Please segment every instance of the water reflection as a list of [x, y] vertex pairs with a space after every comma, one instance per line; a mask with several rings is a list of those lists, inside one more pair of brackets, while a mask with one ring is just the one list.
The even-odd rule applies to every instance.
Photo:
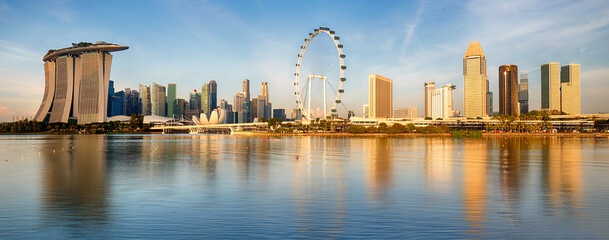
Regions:
[[373, 138], [368, 140], [364, 145], [364, 150], [368, 155], [368, 161], [366, 167], [368, 190], [372, 200], [387, 200], [388, 189], [390, 189], [392, 184], [393, 150], [393, 138]]
[[558, 139], [554, 137], [545, 139], [545, 143], [542, 150], [547, 157], [543, 158], [542, 179], [542, 186], [545, 194], [543, 194], [545, 207], [544, 212], [550, 215], [579, 215], [578, 211], [582, 206], [583, 199], [582, 192], [581, 157], [582, 139], [578, 138]]
[[425, 173], [427, 186], [431, 191], [445, 192], [450, 189], [454, 177], [452, 176], [454, 156], [452, 139], [448, 138], [424, 138], [425, 152]]
[[465, 211], [465, 219], [467, 222], [469, 227], [468, 232], [475, 234], [479, 234], [483, 233], [483, 225], [487, 220], [487, 186], [487, 166], [488, 162], [487, 155], [487, 145], [485, 139], [465, 139], [464, 144], [463, 155], [464, 159], [463, 166], [463, 203]]
[[96, 226], [108, 223], [109, 218], [108, 201], [108, 180], [106, 176], [106, 138], [102, 136], [81, 137], [75, 136], [63, 136], [59, 138], [54, 138], [45, 143], [41, 152], [44, 166], [42, 175], [42, 204], [41, 209], [44, 215], [45, 223], [52, 226], [57, 225], [62, 225], [66, 222], [73, 224], [77, 227], [69, 229], [74, 230], [81, 228], [95, 231]]

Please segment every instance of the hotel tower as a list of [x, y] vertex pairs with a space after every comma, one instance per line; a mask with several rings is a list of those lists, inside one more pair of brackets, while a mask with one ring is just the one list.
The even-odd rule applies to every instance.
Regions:
[[110, 71], [112, 59], [110, 52], [126, 50], [127, 46], [106, 43], [101, 41], [94, 44], [81, 42], [70, 47], [57, 50], [51, 50], [43, 57], [45, 74], [45, 88], [42, 102], [33, 120], [52, 123], [59, 122], [67, 122], [71, 119], [79, 124], [83, 124], [106, 121], [107, 112]]
[[463, 59], [464, 92], [464, 116], [468, 118], [485, 117], [486, 115], [486, 104], [487, 86], [486, 59], [479, 42], [477, 41], [469, 42], [469, 45]]

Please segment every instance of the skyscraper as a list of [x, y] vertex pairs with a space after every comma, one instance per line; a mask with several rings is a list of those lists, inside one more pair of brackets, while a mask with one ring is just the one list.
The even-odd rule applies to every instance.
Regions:
[[209, 88], [209, 84], [207, 83], [206, 83], [202, 86], [201, 91], [201, 112], [207, 114], [207, 116], [209, 116], [211, 112], [209, 104], [210, 100]]
[[245, 94], [245, 98], [246, 102], [249, 102], [250, 100], [250, 83], [249, 79], [244, 79], [243, 82], [242, 90]]
[[435, 88], [435, 83], [433, 82], [425, 82], [425, 117], [431, 117], [431, 111], [432, 107], [431, 102], [431, 93]]
[[237, 112], [243, 111], [243, 105], [246, 101], [246, 95], [244, 92], [240, 92], [235, 94], [234, 99], [233, 105], [234, 107], [234, 111]]
[[114, 85], [114, 81], [110, 80], [109, 83], [108, 91], [107, 116], [108, 117], [115, 116], [112, 114], [114, 114], [113, 110], [112, 105], [114, 101], [114, 96], [115, 90]]
[[[243, 92], [245, 95], [245, 99], [244, 103], [248, 106], [244, 108], [243, 107], [242, 105], [241, 109], [247, 111], [249, 111], [244, 115], [247, 115], [248, 119], [243, 122], [252, 122], [253, 120], [253, 114], [251, 114], [252, 109], [251, 102], [250, 87], [250, 83], [249, 79], [244, 79], [243, 82]], [[241, 121], [241, 119], [238, 120]]]
[[209, 83], [208, 88], [209, 86], [209, 106], [210, 112], [216, 109], [217, 109], [218, 104], [217, 103], [217, 84], [215, 80], [211, 80]]
[[302, 113], [300, 109], [301, 108], [293, 108], [291, 111], [291, 118], [294, 120], [301, 120], [302, 118]]
[[478, 41], [470, 42], [463, 59], [464, 90], [464, 116], [468, 118], [486, 117], [486, 95], [487, 91], [486, 80], [486, 59], [479, 42]]
[[[194, 91], [195, 92], [190, 93], [189, 100], [189, 110], [195, 110], [200, 111], [201, 107], [201, 94], [197, 92], [196, 88]], [[197, 113], [196, 115], [198, 115]]]
[[125, 93], [124, 91], [114, 92], [112, 99], [111, 110], [110, 115], [112, 116], [125, 115], [125, 106], [126, 104]]
[[544, 110], [560, 110], [560, 94], [559, 63], [555, 62], [541, 65], [541, 108]]
[[515, 65], [503, 65], [499, 67], [499, 114], [505, 115], [518, 114], [520, 111], [518, 104], [518, 67]]
[[364, 118], [368, 118], [370, 117], [369, 112], [369, 106], [368, 104], [364, 104], [362, 107], [363, 112], [363, 116]]
[[126, 50], [128, 46], [120, 46], [99, 41], [94, 44], [81, 42], [68, 48], [50, 51], [43, 57], [45, 73], [45, 88], [42, 102], [34, 118], [38, 121], [59, 122], [67, 122], [71, 118], [76, 118], [79, 124], [106, 121], [107, 115], [109, 83], [112, 55], [108, 52]]
[[178, 118], [178, 115], [176, 111], [177, 109], [176, 93], [177, 89], [176, 88], [176, 84], [172, 83], [169, 83], [167, 89], [167, 117], [172, 118]]
[[264, 99], [265, 100], [268, 102], [269, 98], [269, 95], [268, 82], [262, 82], [261, 91], [261, 95]]
[[457, 86], [450, 84], [448, 84], [440, 88], [433, 90], [431, 94], [432, 96], [431, 103], [432, 107], [431, 116], [434, 120], [435, 119], [441, 118], [445, 120], [453, 116], [453, 103], [452, 92]]
[[141, 110], [142, 115], [150, 115], [152, 114], [151, 107], [151, 96], [150, 87], [144, 84], [140, 84], [139, 87], [140, 94], [139, 98], [139, 102]]
[[561, 78], [561, 111], [571, 115], [576, 115], [581, 114], [581, 110], [580, 71], [580, 64], [569, 64], [561, 67], [560, 80]]
[[521, 114], [525, 114], [528, 113], [528, 75], [527, 73], [523, 73], [521, 74], [520, 74], [519, 95], [520, 111]]
[[151, 102], [152, 108], [151, 106], [152, 115], [160, 116], [165, 117], [166, 115], [166, 87], [161, 85], [159, 85], [153, 82], [152, 84], [151, 95]]
[[487, 116], [491, 116], [493, 113], [493, 94], [490, 90], [489, 92], [489, 84], [488, 75], [486, 78], [486, 114]]
[[369, 80], [369, 112], [370, 118], [391, 118], [393, 109], [392, 100], [392, 80], [375, 74], [371, 74], [368, 76]]
[[139, 94], [137, 90], [132, 90], [129, 88], [125, 88], [124, 93], [125, 91], [125, 114], [126, 116], [130, 116], [133, 114], [137, 114], [141, 113], [139, 107]]

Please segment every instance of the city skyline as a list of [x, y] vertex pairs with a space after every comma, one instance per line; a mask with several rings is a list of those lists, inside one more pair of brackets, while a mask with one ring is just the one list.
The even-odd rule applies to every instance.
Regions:
[[[315, 4], [299, 9], [286, 3], [196, 2], [128, 2], [123, 9], [112, 9], [119, 16], [105, 22], [98, 14], [110, 10], [101, 5], [100, 13], [83, 14], [91, 3], [59, 2], [0, 2], [0, 84], [7, 87], [0, 90], [0, 121], [10, 121], [13, 115], [34, 115], [43, 97], [44, 75], [41, 58], [48, 49], [61, 47], [71, 42], [104, 40], [132, 47], [113, 62], [111, 78], [116, 89], [135, 88], [141, 83], [177, 84], [177, 98], [186, 98], [189, 92], [214, 78], [218, 83], [218, 98], [230, 99], [239, 89], [234, 87], [247, 77], [255, 86], [267, 81], [271, 86], [271, 101], [276, 108], [293, 109], [294, 98], [291, 92], [278, 90], [291, 88], [296, 54], [304, 36], [317, 26], [328, 26], [340, 33], [349, 68], [342, 102], [359, 116], [366, 101], [357, 97], [367, 93], [367, 76], [374, 73], [394, 79], [394, 89], [405, 89], [393, 98], [394, 108], [417, 107], [424, 110], [424, 92], [419, 89], [424, 82], [433, 81], [438, 85], [455, 84], [454, 109], [463, 112], [463, 81], [461, 60], [465, 46], [472, 41], [479, 41], [484, 49], [491, 92], [498, 93], [498, 66], [512, 63], [518, 65], [520, 72], [529, 74], [529, 110], [541, 109], [540, 65], [550, 62], [559, 62], [563, 65], [581, 63], [581, 113], [607, 112], [606, 107], [595, 103], [609, 100], [603, 92], [609, 90], [609, 60], [605, 57], [609, 52], [609, 46], [603, 42], [609, 34], [609, 17], [603, 16], [609, 7], [601, 1], [556, 3], [533, 2], [504, 3], [472, 1], [461, 3], [440, 3], [418, 2], [383, 4], [338, 2], [305, 18], [307, 13]], [[509, 30], [495, 30], [495, 25], [508, 20], [514, 25]], [[368, 10], [383, 13], [381, 18], [362, 17]], [[332, 6], [341, 6], [337, 14], [331, 13]], [[496, 110], [499, 104], [496, 99], [492, 104]], [[43, 18], [46, 24], [44, 29], [40, 24]], [[141, 11], [131, 14], [135, 8]]]

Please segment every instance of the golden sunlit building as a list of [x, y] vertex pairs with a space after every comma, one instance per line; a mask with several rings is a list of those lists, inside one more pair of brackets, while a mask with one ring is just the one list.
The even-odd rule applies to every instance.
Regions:
[[561, 67], [561, 74], [560, 78], [561, 90], [561, 111], [570, 114], [581, 114], [581, 110], [580, 71], [580, 64], [570, 64]]
[[560, 94], [559, 71], [559, 63], [555, 62], [541, 65], [541, 108], [547, 110], [560, 110]]
[[375, 74], [371, 74], [368, 76], [369, 80], [369, 118], [391, 118], [393, 109], [392, 100], [393, 99], [392, 92], [392, 80]]
[[469, 118], [484, 117], [486, 116], [487, 75], [486, 70], [486, 59], [479, 42], [477, 41], [472, 41], [469, 45], [463, 59], [464, 92], [464, 116]]

